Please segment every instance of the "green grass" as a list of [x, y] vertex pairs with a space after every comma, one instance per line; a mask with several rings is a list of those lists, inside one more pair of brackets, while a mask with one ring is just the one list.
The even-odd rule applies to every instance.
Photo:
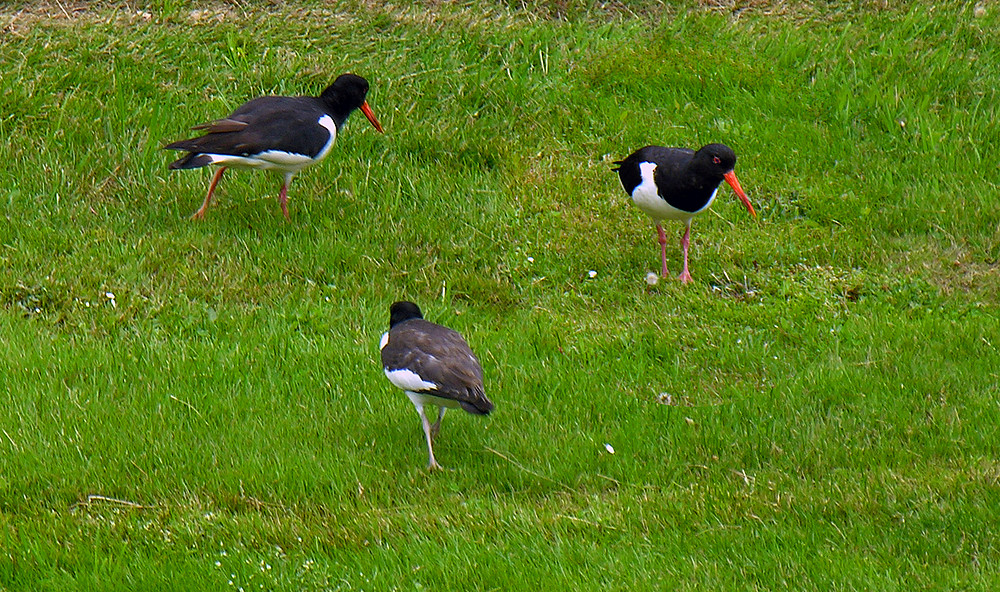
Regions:
[[[0, 199], [0, 387], [0, 590], [301, 590], [410, 589], [807, 590], [996, 589], [1000, 584], [1000, 397], [999, 9], [915, 1], [890, 7], [861, 2], [748, 4], [736, 12], [691, 4], [469, 3], [194, 4], [164, 0], [141, 7], [14, 4], [0, 8]], [[355, 114], [330, 157], [292, 182], [287, 223], [277, 210], [278, 177], [261, 173], [228, 174], [205, 221], [187, 220], [203, 199], [208, 171], [170, 172], [161, 146], [259, 93], [314, 94], [345, 70], [370, 78], [370, 103], [388, 132], [382, 137]], [[617, 184], [610, 162], [647, 143], [696, 146], [714, 141], [730, 143], [740, 157], [736, 172], [761, 216], [752, 221], [727, 189], [692, 229], [692, 284], [643, 282], [659, 263], [654, 230]], [[482, 360], [496, 413], [486, 419], [450, 413], [434, 450], [447, 472], [428, 475], [420, 424], [409, 402], [383, 377], [376, 352], [392, 300], [418, 301], [428, 318], [461, 330]], [[668, 264], [679, 271], [680, 245], [671, 242]]]

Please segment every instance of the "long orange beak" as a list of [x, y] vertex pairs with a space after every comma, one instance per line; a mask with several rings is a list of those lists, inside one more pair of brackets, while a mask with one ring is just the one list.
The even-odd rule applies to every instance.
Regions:
[[724, 175], [725, 181], [729, 184], [750, 213], [756, 218], [756, 212], [742, 188], [736, 176], [734, 171], [730, 171]]
[[363, 113], [379, 133], [384, 133], [382, 126], [381, 126], [367, 102], [366, 100], [360, 107], [360, 108]]

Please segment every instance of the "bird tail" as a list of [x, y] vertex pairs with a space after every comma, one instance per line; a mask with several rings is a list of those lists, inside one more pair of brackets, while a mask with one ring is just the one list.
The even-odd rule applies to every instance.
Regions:
[[626, 161], [622, 160], [618, 160], [620, 161], [613, 161], [613, 164], [617, 165], [619, 165], [611, 169], [613, 172], [617, 172], [621, 167], [621, 165]]
[[[172, 170], [181, 169], [187, 169], [203, 167], [212, 164], [212, 159], [209, 155], [192, 152], [179, 159], [169, 164], [168, 168]], [[171, 149], [170, 145], [164, 148]]]
[[487, 415], [493, 411], [494, 407], [493, 403], [487, 398], [482, 388], [469, 389], [469, 396], [468, 400], [463, 400], [459, 401], [462, 408], [469, 413], [479, 415]]

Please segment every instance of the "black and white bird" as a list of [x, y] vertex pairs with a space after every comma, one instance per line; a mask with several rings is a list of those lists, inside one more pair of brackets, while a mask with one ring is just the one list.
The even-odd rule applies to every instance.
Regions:
[[[390, 306], [390, 328], [380, 340], [381, 359], [385, 373], [391, 383], [405, 392], [415, 407], [420, 417], [428, 448], [430, 470], [441, 469], [434, 456], [433, 441], [439, 430], [447, 408], [460, 408], [474, 415], [488, 415], [495, 407], [485, 394], [482, 369], [478, 360], [462, 336], [452, 329], [424, 320], [418, 306], [412, 302], [400, 301]], [[438, 406], [437, 421], [431, 426], [423, 408], [428, 405]]]
[[328, 155], [343, 124], [354, 110], [360, 109], [379, 133], [384, 131], [365, 99], [370, 86], [364, 78], [353, 74], [342, 74], [317, 97], [264, 96], [246, 102], [225, 118], [194, 126], [194, 130], [205, 130], [205, 135], [167, 144], [164, 149], [188, 151], [186, 155], [170, 164], [169, 169], [188, 169], [214, 165], [219, 166], [213, 177], [203, 205], [190, 217], [198, 219], [204, 216], [216, 186], [227, 167], [277, 171], [284, 179], [278, 198], [283, 215], [288, 219], [287, 193], [290, 182], [297, 172], [320, 161]]
[[681, 243], [683, 254], [683, 270], [678, 277], [684, 284], [692, 280], [688, 267], [688, 251], [691, 222], [695, 216], [707, 210], [716, 196], [720, 183], [725, 179], [750, 213], [756, 217], [754, 209], [735, 176], [736, 155], [730, 147], [722, 144], [709, 144], [696, 151], [685, 148], [646, 146], [633, 153], [623, 160], [615, 162], [622, 186], [639, 208], [651, 217], [656, 225], [661, 252], [661, 274], [665, 279], [668, 275], [666, 260], [666, 237], [660, 222], [664, 220], [677, 220], [686, 224]]

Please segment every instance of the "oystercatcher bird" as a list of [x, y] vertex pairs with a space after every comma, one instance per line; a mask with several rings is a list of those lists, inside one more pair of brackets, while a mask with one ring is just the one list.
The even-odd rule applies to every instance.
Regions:
[[287, 220], [287, 191], [294, 174], [322, 160], [329, 152], [342, 125], [355, 109], [360, 109], [379, 133], [384, 131], [365, 99], [370, 86], [364, 78], [353, 74], [342, 74], [317, 97], [264, 96], [246, 102], [225, 118], [198, 125], [191, 129], [207, 131], [205, 135], [168, 144], [164, 149], [189, 151], [186, 155], [170, 164], [168, 169], [187, 169], [215, 165], [219, 166], [213, 177], [203, 205], [190, 217], [197, 219], [203, 218], [222, 173], [230, 167], [278, 171], [285, 178], [278, 197], [282, 212]]
[[666, 219], [684, 221], [685, 229], [681, 243], [684, 261], [683, 270], [678, 277], [684, 284], [692, 280], [688, 267], [688, 251], [691, 222], [695, 216], [707, 210], [716, 196], [720, 183], [724, 180], [729, 184], [750, 213], [756, 217], [754, 209], [735, 176], [736, 155], [730, 147], [722, 144], [709, 144], [696, 151], [684, 148], [648, 146], [641, 148], [623, 160], [614, 162], [623, 187], [637, 206], [654, 220], [661, 249], [662, 277], [668, 277], [666, 261], [666, 237], [660, 222]]
[[[478, 360], [462, 336], [452, 329], [424, 320], [419, 307], [412, 302], [400, 301], [390, 306], [390, 328], [380, 340], [381, 359], [385, 373], [391, 383], [405, 392], [415, 407], [420, 417], [428, 448], [430, 470], [442, 468], [435, 459], [432, 445], [447, 409], [460, 407], [471, 414], [487, 416], [495, 407], [484, 393], [482, 369]], [[438, 406], [437, 420], [432, 426], [423, 410], [426, 405]]]

